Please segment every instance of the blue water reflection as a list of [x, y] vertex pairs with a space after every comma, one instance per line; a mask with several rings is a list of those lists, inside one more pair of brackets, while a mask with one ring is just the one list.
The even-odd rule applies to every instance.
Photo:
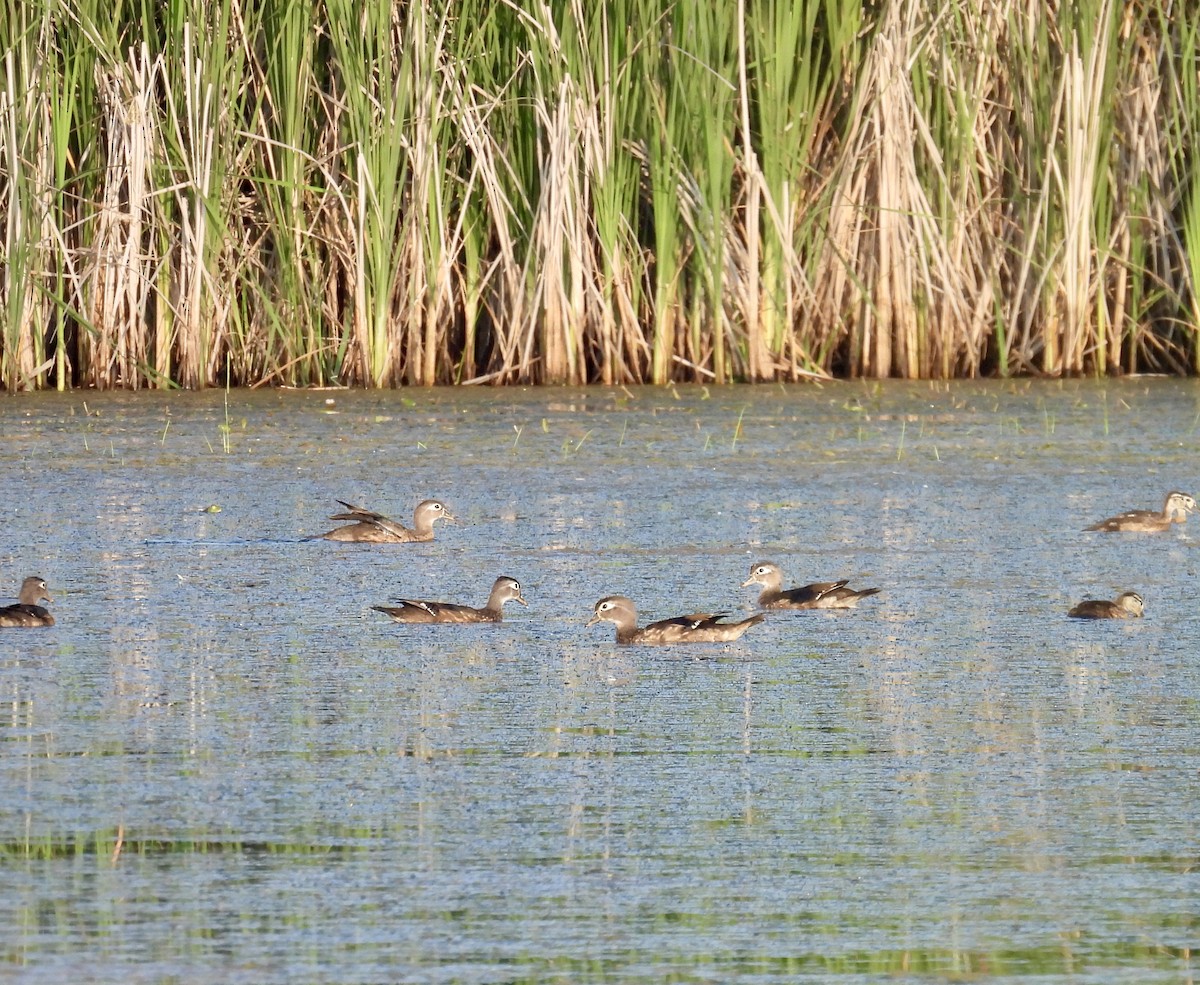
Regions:
[[[3, 955], [22, 981], [782, 982], [970, 979], [1012, 982], [1176, 982], [1193, 976], [1200, 686], [1194, 589], [1199, 520], [1159, 537], [1083, 534], [1085, 523], [1130, 507], [1156, 507], [1170, 487], [1200, 492], [1195, 464], [1200, 390], [1190, 381], [1130, 380], [1103, 383], [847, 384], [802, 387], [13, 396], [0, 404], [7, 509], [0, 568], [7, 594], [30, 572], [49, 580], [59, 625], [48, 631], [0, 631], [0, 863], [5, 873]], [[583, 628], [596, 598], [619, 592], [637, 599], [645, 620], [705, 608], [752, 612], [755, 590], [739, 588], [752, 561], [778, 560], [793, 583], [844, 577], [885, 588], [853, 613], [777, 613], [732, 646], [617, 648], [609, 625]], [[342, 498], [406, 519], [425, 496], [441, 497], [460, 519], [427, 544], [381, 547], [312, 541]], [[521, 579], [530, 608], [509, 607], [500, 627], [400, 627], [369, 609], [399, 595], [481, 603], [498, 573]], [[1069, 604], [1129, 588], [1147, 598], [1144, 621], [1086, 624], [1064, 618]]]

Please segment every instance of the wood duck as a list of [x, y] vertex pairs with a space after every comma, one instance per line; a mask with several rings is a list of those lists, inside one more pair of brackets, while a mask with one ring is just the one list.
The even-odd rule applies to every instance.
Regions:
[[1185, 523], [1187, 514], [1197, 512], [1197, 502], [1192, 496], [1178, 491], [1167, 493], [1161, 513], [1151, 510], [1132, 510], [1107, 518], [1085, 528], [1088, 531], [1119, 532], [1142, 532], [1149, 533], [1167, 531], [1173, 523]]
[[1068, 617], [1086, 619], [1115, 619], [1142, 618], [1144, 609], [1144, 601], [1138, 593], [1130, 591], [1122, 594], [1114, 601], [1100, 600], [1086, 600], [1072, 607], [1068, 612]]
[[385, 613], [398, 623], [412, 624], [451, 623], [497, 623], [502, 621], [502, 606], [511, 600], [527, 607], [527, 602], [523, 597], [520, 583], [511, 577], [501, 576], [495, 581], [486, 604], [482, 609], [459, 604], [418, 600], [401, 599], [398, 606], [371, 606], [375, 610]]
[[748, 628], [766, 619], [764, 613], [757, 613], [739, 622], [725, 623], [719, 622], [727, 613], [696, 613], [653, 622], [642, 628], [638, 628], [636, 606], [629, 598], [622, 596], [609, 596], [595, 603], [593, 616], [586, 625], [589, 627], [605, 619], [616, 624], [616, 641], [621, 644], [668, 644], [692, 642], [727, 642], [739, 639]]
[[848, 588], [846, 580], [827, 583], [815, 583], [786, 590], [782, 590], [783, 574], [781, 568], [773, 562], [763, 561], [751, 566], [749, 579], [742, 583], [742, 588], [757, 584], [763, 587], [758, 603], [763, 609], [843, 609], [856, 608], [860, 599], [879, 593], [879, 588], [856, 590]]
[[18, 597], [19, 601], [15, 604], [0, 608], [0, 627], [47, 627], [55, 625], [55, 620], [52, 614], [38, 603], [42, 601], [53, 602], [44, 579], [36, 575], [24, 578]]
[[348, 511], [333, 515], [329, 519], [351, 521], [348, 525], [336, 528], [315, 538], [344, 542], [373, 543], [403, 543], [433, 541], [434, 537], [434, 522], [441, 519], [453, 522], [455, 519], [441, 502], [434, 500], [427, 500], [420, 503], [414, 511], [414, 528], [410, 529], [401, 524], [382, 515], [353, 505], [344, 501], [338, 500]]

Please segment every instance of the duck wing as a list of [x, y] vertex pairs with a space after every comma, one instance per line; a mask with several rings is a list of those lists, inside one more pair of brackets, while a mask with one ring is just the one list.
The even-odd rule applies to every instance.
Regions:
[[646, 630], [657, 629], [665, 630], [670, 628], [691, 631], [712, 626], [718, 624], [721, 619], [729, 614], [725, 612], [719, 613], [696, 613], [678, 616], [660, 620], [650, 623], [645, 628]]
[[763, 621], [766, 615], [757, 613], [741, 621], [730, 623], [720, 621], [729, 614], [724, 613], [696, 613], [653, 622], [638, 632], [637, 641], [651, 643], [702, 642], [729, 642], [737, 639], [751, 626]]
[[47, 609], [38, 605], [23, 603], [19, 603], [0, 608], [0, 627], [26, 627], [53, 626], [55, 622], [54, 618]]
[[1102, 618], [1119, 618], [1124, 614], [1115, 603], [1105, 600], [1086, 600], [1071, 608], [1068, 612], [1068, 617], [1075, 618], [1095, 619]]
[[815, 583], [786, 590], [780, 594], [779, 601], [784, 601], [790, 605], [804, 605], [815, 606], [823, 599], [836, 593], [847, 585], [847, 580], [826, 583]]
[[1163, 517], [1161, 513], [1151, 510], [1140, 509], [1127, 511], [1102, 520], [1083, 529], [1087, 531], [1118, 531], [1129, 524], [1162, 521]]
[[495, 621], [490, 615], [483, 610], [460, 604], [419, 600], [399, 599], [396, 606], [372, 606], [373, 609], [386, 613], [398, 622], [416, 624], [440, 623], [444, 624]]
[[412, 532], [402, 524], [376, 512], [368, 510], [345, 501], [337, 500], [342, 506], [346, 507], [346, 512], [329, 516], [333, 520], [344, 521], [363, 524], [375, 527], [388, 534], [403, 540], [411, 536]]

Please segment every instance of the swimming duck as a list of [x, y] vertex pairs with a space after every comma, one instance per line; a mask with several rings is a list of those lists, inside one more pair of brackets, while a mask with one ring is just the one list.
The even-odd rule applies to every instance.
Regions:
[[502, 576], [495, 581], [486, 604], [482, 609], [459, 604], [418, 600], [401, 599], [398, 606], [371, 606], [375, 610], [385, 613], [398, 623], [412, 624], [451, 623], [499, 623], [502, 619], [502, 606], [511, 600], [527, 607], [527, 602], [523, 597], [520, 583], [514, 578]]
[[453, 522], [455, 519], [441, 502], [434, 500], [423, 501], [415, 508], [413, 530], [378, 513], [337, 500], [348, 512], [332, 515], [329, 519], [351, 521], [348, 525], [334, 529], [315, 538], [344, 542], [373, 543], [403, 543], [433, 541], [434, 537], [434, 522], [441, 519]]
[[616, 624], [616, 642], [623, 644], [668, 644], [690, 642], [726, 642], [738, 639], [748, 628], [766, 619], [762, 612], [735, 623], [719, 622], [727, 613], [697, 613], [656, 621], [638, 629], [636, 605], [628, 598], [620, 595], [603, 598], [595, 604], [593, 616], [586, 625], [589, 627], [605, 619]]
[[0, 607], [0, 627], [22, 627], [26, 628], [55, 626], [55, 620], [52, 614], [38, 603], [42, 601], [53, 602], [44, 579], [36, 575], [24, 578], [16, 604]]
[[757, 584], [763, 587], [757, 603], [764, 609], [841, 609], [856, 608], [860, 599], [879, 593], [879, 588], [856, 590], [848, 588], [846, 580], [827, 583], [815, 583], [782, 591], [783, 574], [781, 568], [773, 562], [762, 561], [751, 566], [749, 579], [742, 583], [742, 588]]
[[1185, 523], [1187, 514], [1197, 512], [1197, 502], [1192, 496], [1178, 491], [1167, 493], [1161, 513], [1151, 510], [1132, 510], [1107, 518], [1085, 528], [1088, 531], [1119, 532], [1161, 532], [1169, 529], [1172, 523]]
[[1144, 601], [1138, 593], [1130, 591], [1122, 594], [1114, 601], [1100, 600], [1086, 600], [1072, 607], [1068, 612], [1068, 617], [1086, 619], [1116, 619], [1139, 618], [1143, 616]]

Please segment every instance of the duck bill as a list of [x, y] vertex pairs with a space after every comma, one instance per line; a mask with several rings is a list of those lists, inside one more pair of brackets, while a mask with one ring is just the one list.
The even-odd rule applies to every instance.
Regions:
[[593, 617], [586, 623], [585, 628], [588, 628], [596, 624], [601, 621], [601, 617], [598, 615], [593, 615]]
[[751, 577], [742, 583], [741, 587], [748, 587], [758, 583], [754, 577]]

